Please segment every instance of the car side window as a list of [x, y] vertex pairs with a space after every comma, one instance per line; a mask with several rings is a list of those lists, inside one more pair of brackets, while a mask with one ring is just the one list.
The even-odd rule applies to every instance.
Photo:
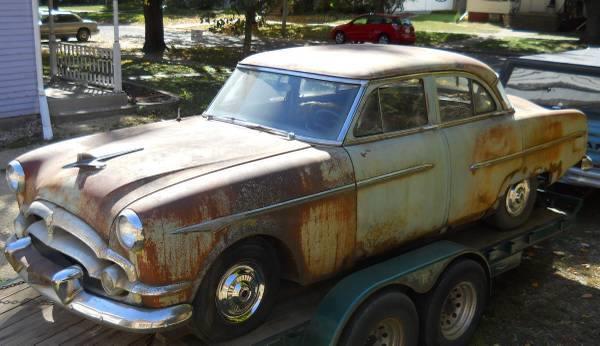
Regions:
[[357, 25], [363, 25], [367, 24], [367, 17], [360, 17], [356, 19], [352, 22], [352, 24]]
[[370, 135], [394, 132], [419, 127], [428, 124], [428, 117], [427, 106], [423, 83], [422, 79], [410, 79], [377, 89], [370, 94], [358, 119], [354, 132], [354, 137], [362, 137]]
[[368, 97], [361, 113], [358, 119], [357, 124], [354, 130], [354, 137], [363, 137], [371, 135], [379, 134], [383, 133], [379, 100], [379, 91], [375, 89]]
[[367, 22], [367, 24], [383, 24], [384, 22], [384, 18], [379, 16], [369, 16]]
[[496, 105], [494, 100], [485, 88], [480, 84], [478, 82], [472, 81], [473, 98], [475, 115], [479, 115], [488, 113], [496, 111], [497, 109]]
[[390, 132], [404, 130], [426, 125], [428, 122], [427, 105], [422, 79], [411, 79], [379, 89], [381, 114], [384, 132]]
[[474, 116], [471, 92], [471, 82], [468, 78], [456, 76], [446, 76], [442, 77], [437, 77], [436, 82], [440, 116], [442, 122], [446, 122], [468, 118]]

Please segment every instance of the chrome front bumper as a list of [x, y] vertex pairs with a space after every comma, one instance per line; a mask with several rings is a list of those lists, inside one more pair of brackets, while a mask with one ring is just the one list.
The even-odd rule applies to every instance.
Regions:
[[596, 188], [600, 188], [600, 168], [595, 167], [588, 170], [584, 170], [578, 167], [572, 167], [567, 171], [566, 175], [562, 177], [560, 181], [567, 184], [574, 185], [584, 186]]
[[122, 303], [88, 293], [82, 287], [80, 280], [83, 275], [83, 271], [79, 266], [75, 265], [65, 268], [55, 264], [40, 254], [32, 244], [30, 236], [18, 239], [13, 235], [8, 241], [4, 252], [8, 261], [19, 275], [35, 289], [48, 299], [61, 306], [92, 320], [117, 328], [135, 332], [150, 332], [178, 325], [189, 319], [192, 313], [192, 307], [188, 304], [183, 304], [157, 309], [143, 308]]

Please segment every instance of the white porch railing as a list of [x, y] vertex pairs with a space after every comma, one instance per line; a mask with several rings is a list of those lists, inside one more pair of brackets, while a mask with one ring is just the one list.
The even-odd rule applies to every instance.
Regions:
[[64, 79], [83, 82], [92, 85], [111, 88], [115, 88], [113, 69], [113, 49], [85, 46], [77, 44], [59, 42], [57, 45], [57, 72], [58, 76]]

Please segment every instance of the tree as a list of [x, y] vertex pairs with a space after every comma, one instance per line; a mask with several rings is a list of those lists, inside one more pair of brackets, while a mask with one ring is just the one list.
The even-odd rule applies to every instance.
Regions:
[[288, 0], [282, 0], [282, 13], [281, 30], [281, 34], [284, 39], [287, 35], [287, 26], [288, 6]]
[[586, 43], [593, 44], [600, 44], [600, 0], [586, 0], [585, 2], [587, 15], [586, 26], [586, 31], [584, 32], [583, 39]]
[[144, 0], [143, 4], [145, 28], [145, 42], [143, 47], [143, 51], [148, 54], [162, 54], [166, 48], [166, 45], [164, 41], [164, 30], [162, 6], [162, 0]]
[[244, 19], [241, 23], [244, 28], [243, 32], [244, 34], [243, 49], [242, 56], [244, 57], [249, 55], [251, 51], [251, 46], [253, 29], [257, 22], [257, 15], [264, 16], [269, 10], [273, 0], [238, 0], [232, 3], [232, 8], [237, 11], [244, 14]]

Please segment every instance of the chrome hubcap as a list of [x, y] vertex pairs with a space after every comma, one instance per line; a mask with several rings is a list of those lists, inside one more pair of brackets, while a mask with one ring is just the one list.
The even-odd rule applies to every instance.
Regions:
[[511, 186], [507, 192], [506, 201], [506, 209], [508, 213], [512, 216], [519, 216], [524, 210], [527, 205], [530, 193], [530, 186], [528, 180], [524, 180], [512, 186]]
[[476, 290], [472, 283], [468, 282], [461, 282], [454, 287], [446, 298], [443, 304], [440, 319], [441, 331], [444, 337], [449, 340], [455, 340], [462, 336], [472, 323], [477, 307], [477, 297]]
[[400, 320], [393, 318], [388, 318], [381, 321], [371, 330], [365, 343], [363, 344], [371, 346], [398, 346], [404, 344], [404, 336], [402, 324]]
[[217, 287], [216, 298], [217, 307], [220, 314], [227, 320], [231, 322], [238, 323], [245, 321], [251, 317], [257, 310], [262, 302], [265, 286], [264, 276], [261, 270], [252, 264], [236, 264], [227, 271], [222, 277]]
[[379, 39], [379, 43], [385, 44], [389, 43], [389, 39], [385, 36], [381, 36]]
[[344, 35], [341, 33], [337, 33], [335, 37], [336, 42], [339, 43], [343, 43], [344, 41]]

